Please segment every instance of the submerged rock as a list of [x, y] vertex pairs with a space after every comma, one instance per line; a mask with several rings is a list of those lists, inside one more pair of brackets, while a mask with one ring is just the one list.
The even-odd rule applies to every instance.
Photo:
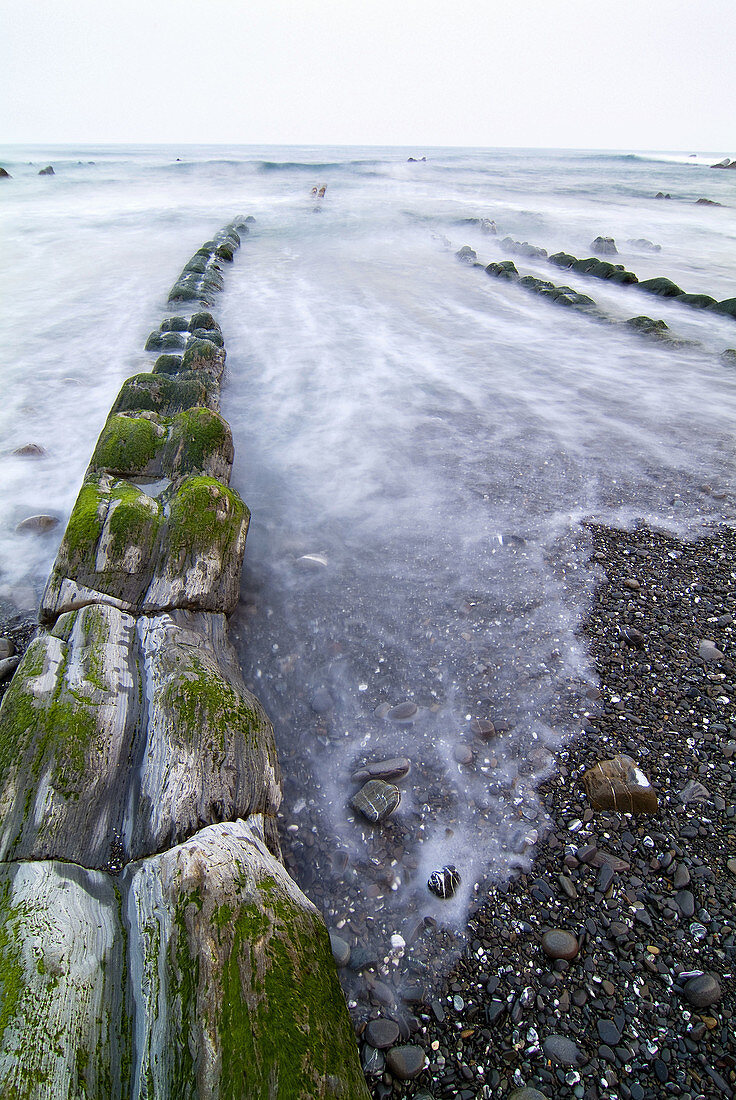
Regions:
[[401, 799], [401, 792], [397, 787], [378, 779], [370, 779], [350, 800], [350, 805], [371, 823], [376, 824], [388, 818], [397, 808]]
[[13, 455], [21, 457], [42, 457], [47, 453], [41, 445], [34, 443], [28, 443], [17, 448], [13, 451]]
[[5, 168], [0, 167], [0, 179], [11, 179], [12, 177]]
[[461, 878], [459, 873], [454, 865], [450, 864], [437, 871], [432, 872], [428, 880], [428, 889], [438, 897], [443, 899], [447, 899], [453, 896], [461, 882]]
[[405, 777], [409, 772], [412, 765], [407, 757], [396, 757], [381, 761], [369, 762], [352, 774], [353, 781], [362, 783], [371, 778], [386, 780]]
[[605, 237], [597, 236], [590, 246], [592, 251], [600, 255], [618, 254], [618, 250], [616, 247], [614, 238], [610, 237]]
[[477, 253], [470, 246], [464, 245], [456, 253], [456, 257], [462, 262], [470, 264], [477, 262]]
[[659, 808], [657, 796], [648, 779], [631, 757], [621, 754], [601, 762], [586, 772], [583, 777], [583, 786], [593, 808], [636, 814], [656, 814]]
[[50, 165], [39, 171], [38, 175], [48, 176], [55, 174], [53, 167]]
[[60, 521], [57, 517], [45, 514], [39, 514], [26, 518], [17, 525], [16, 530], [20, 533], [30, 533], [41, 534], [49, 532], [58, 526]]

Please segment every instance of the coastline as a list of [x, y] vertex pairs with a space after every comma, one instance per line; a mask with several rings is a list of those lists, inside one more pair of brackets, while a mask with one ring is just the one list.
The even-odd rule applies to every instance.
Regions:
[[[735, 684], [733, 653], [736, 589], [732, 572], [736, 532], [726, 527], [690, 544], [644, 526], [628, 531], [593, 525], [594, 550], [589, 566], [604, 569], [582, 631], [601, 679], [599, 709], [585, 720], [583, 733], [559, 753], [556, 772], [540, 789], [554, 827], [539, 844], [532, 870], [492, 889], [470, 920], [466, 950], [447, 979], [442, 996], [410, 1008], [431, 1065], [409, 1086], [373, 1076], [373, 1096], [476, 1097], [515, 1095], [515, 1100], [549, 1097], [632, 1098], [733, 1096], [736, 1077], [733, 1043], [736, 906], [736, 816], [733, 771], [736, 754], [736, 723], [729, 703]], [[635, 756], [659, 795], [660, 814], [648, 818], [592, 810], [582, 791], [580, 775], [594, 763], [619, 751]], [[721, 994], [711, 1005], [690, 1004], [677, 975], [696, 970], [716, 976]], [[568, 930], [578, 938], [579, 952], [573, 960], [547, 958], [540, 944], [542, 934], [550, 928]], [[726, 654], [723, 660], [703, 662], [697, 647], [703, 637], [714, 639]], [[632, 646], [622, 632], [635, 623], [644, 640]], [[624, 580], [637, 580], [638, 591], [624, 585]]]

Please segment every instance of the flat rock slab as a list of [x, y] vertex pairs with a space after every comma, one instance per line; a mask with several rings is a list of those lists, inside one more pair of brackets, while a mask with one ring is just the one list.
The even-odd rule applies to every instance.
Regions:
[[50, 633], [42, 633], [30, 646], [0, 707], [0, 859], [63, 859], [102, 869], [157, 852], [216, 822], [261, 813], [268, 815], [270, 845], [278, 853], [274, 816], [281, 800], [280, 779], [272, 728], [258, 701], [244, 686], [235, 655], [227, 640], [225, 616], [180, 612], [140, 619], [100, 603], [61, 616]]

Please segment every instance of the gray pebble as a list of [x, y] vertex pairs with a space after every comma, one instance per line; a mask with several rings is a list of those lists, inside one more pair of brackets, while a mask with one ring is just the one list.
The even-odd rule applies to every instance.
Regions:
[[389, 1051], [386, 1060], [387, 1067], [391, 1074], [401, 1080], [408, 1080], [417, 1076], [424, 1069], [425, 1056], [422, 1048], [414, 1045], [396, 1046]]
[[454, 748], [453, 753], [455, 761], [461, 765], [468, 765], [472, 763], [473, 757], [473, 752], [469, 745], [462, 743], [458, 743]]
[[545, 953], [549, 958], [571, 960], [577, 956], [579, 949], [578, 939], [568, 931], [560, 929], [550, 929], [541, 936], [541, 945]]
[[400, 803], [401, 793], [397, 787], [378, 779], [371, 779], [350, 800], [350, 805], [369, 821], [374, 824], [383, 821], [393, 813]]
[[366, 1044], [361, 1054], [361, 1060], [364, 1073], [372, 1076], [382, 1074], [385, 1068], [385, 1057], [382, 1051], [380, 1051]]
[[710, 639], [702, 639], [699, 644], [698, 649], [698, 654], [703, 661], [708, 662], [713, 662], [718, 661], [724, 658], [724, 654], [717, 648], [714, 641]]
[[621, 1031], [614, 1021], [609, 1019], [599, 1019], [597, 1023], [597, 1027], [599, 1035], [602, 1041], [610, 1047], [614, 1047], [618, 1045], [621, 1039]]
[[543, 1053], [551, 1060], [563, 1066], [578, 1066], [583, 1064], [586, 1060], [585, 1056], [575, 1042], [564, 1036], [557, 1034], [552, 1034], [543, 1041]]
[[690, 874], [687, 866], [683, 863], [679, 863], [676, 869], [673, 879], [673, 885], [676, 889], [680, 889], [688, 885], [690, 881]]
[[42, 534], [50, 531], [57, 527], [60, 521], [57, 517], [45, 514], [39, 514], [27, 518], [17, 524], [16, 531], [20, 533], [31, 533]]
[[0, 681], [2, 681], [13, 673], [20, 662], [20, 657], [16, 656], [11, 656], [0, 660]]
[[14, 655], [15, 653], [15, 647], [12, 639], [4, 637], [0, 637], [0, 660], [3, 660]]
[[339, 968], [345, 967], [349, 962], [351, 954], [351, 950], [349, 944], [341, 937], [336, 932], [330, 931], [329, 935], [332, 953], [336, 964]]
[[515, 1090], [509, 1094], [508, 1100], [546, 1100], [546, 1096], [538, 1090], [532, 1087], [527, 1086]]
[[718, 981], [712, 974], [704, 974], [701, 976], [692, 978], [686, 982], [683, 992], [686, 998], [691, 1005], [698, 1008], [704, 1008], [716, 1003], [722, 996], [722, 991]]
[[695, 901], [694, 896], [691, 891], [682, 889], [678, 891], [675, 897], [675, 901], [682, 915], [689, 918], [693, 916], [695, 911]]
[[378, 1049], [385, 1049], [393, 1045], [399, 1037], [399, 1025], [393, 1020], [381, 1017], [369, 1021], [364, 1033], [366, 1041], [372, 1046]]
[[407, 722], [411, 722], [417, 714], [418, 706], [412, 702], [408, 701], [396, 705], [389, 709], [386, 716], [393, 721], [400, 723]]

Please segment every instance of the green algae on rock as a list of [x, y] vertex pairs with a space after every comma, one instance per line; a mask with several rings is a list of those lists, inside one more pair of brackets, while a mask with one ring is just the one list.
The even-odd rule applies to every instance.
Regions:
[[128, 915], [133, 931], [159, 925], [156, 936], [131, 935], [131, 971], [140, 973], [141, 1022], [138, 1072], [154, 1086], [148, 1096], [234, 1100], [247, 1096], [280, 1097], [298, 1100], [367, 1100], [369, 1095], [355, 1052], [355, 1041], [322, 918], [266, 847], [261, 819], [255, 814], [247, 822], [239, 821], [207, 828], [186, 843], [125, 870], [124, 883], [129, 892]]
[[109, 418], [98, 440], [90, 465], [91, 470], [120, 477], [176, 478], [195, 473], [211, 476], [227, 482], [232, 468], [233, 452], [232, 436], [229, 427], [219, 414], [207, 408], [196, 406], [169, 418], [150, 413], [145, 416], [115, 415]]

